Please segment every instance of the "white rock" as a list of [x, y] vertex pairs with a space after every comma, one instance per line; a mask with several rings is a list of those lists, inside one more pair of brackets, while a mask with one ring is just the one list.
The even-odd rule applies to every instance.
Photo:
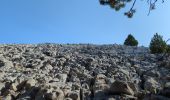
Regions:
[[64, 83], [66, 82], [67, 78], [67, 74], [59, 74], [58, 76], [60, 81]]
[[160, 88], [160, 85], [154, 78], [150, 77], [151, 78], [147, 78], [144, 84], [145, 91], [146, 90], [147, 90], [153, 93], [157, 92], [156, 91], [156, 89]]
[[31, 78], [32, 79], [28, 79], [26, 82], [26, 88], [28, 89], [34, 86], [35, 86], [36, 82], [36, 80], [35, 80]]

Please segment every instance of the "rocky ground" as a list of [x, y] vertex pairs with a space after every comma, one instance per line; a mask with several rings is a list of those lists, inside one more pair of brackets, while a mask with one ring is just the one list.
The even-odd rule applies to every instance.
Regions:
[[80, 45], [76, 44], [69, 45], [47, 44], [39, 44], [35, 45], [0, 45], [0, 100], [170, 100], [170, 58], [167, 57], [161, 60], [161, 55], [156, 55], [150, 54], [148, 48], [142, 47], [130, 47], [118, 45], [94, 45], [84, 44]]

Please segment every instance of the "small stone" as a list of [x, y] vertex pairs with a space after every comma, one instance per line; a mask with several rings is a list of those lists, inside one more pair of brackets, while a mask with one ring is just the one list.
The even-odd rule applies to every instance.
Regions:
[[67, 79], [67, 74], [59, 74], [58, 77], [61, 82], [65, 83]]
[[32, 79], [28, 79], [26, 82], [26, 88], [29, 89], [34, 86], [35, 86], [36, 82], [35, 80], [31, 78]]
[[68, 93], [66, 97], [68, 97], [72, 99], [73, 100], [80, 100], [79, 93], [77, 92], [70, 92], [72, 93]]
[[133, 91], [127, 83], [122, 81], [115, 81], [112, 85], [111, 83], [110, 89], [110, 93], [113, 94], [123, 94], [134, 95], [134, 92]]
[[166, 82], [168, 83], [165, 83], [165, 88], [170, 88], [170, 82]]
[[158, 88], [161, 88], [159, 83], [157, 81], [150, 77], [151, 78], [147, 78], [144, 84], [145, 91], [146, 90], [147, 90], [153, 93], [155, 93]]

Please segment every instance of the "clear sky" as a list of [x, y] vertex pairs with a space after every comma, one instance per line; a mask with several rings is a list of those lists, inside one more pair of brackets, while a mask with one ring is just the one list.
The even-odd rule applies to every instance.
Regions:
[[137, 12], [134, 17], [135, 18], [130, 19], [126, 18], [122, 13], [128, 9], [121, 10], [120, 12], [116, 12], [107, 6], [101, 6], [97, 0], [0, 0], [0, 43], [46, 43], [44, 42], [53, 43], [82, 43], [105, 44], [112, 44], [116, 43], [119, 44], [123, 44], [123, 42], [129, 33], [133, 34], [138, 41], [139, 41], [140, 45], [148, 46], [151, 38], [156, 32], [164, 36], [164, 40], [170, 38], [170, 1], [166, 0], [164, 4], [159, 3], [156, 10], [152, 11], [150, 15], [147, 17], [148, 10], [148, 6], [146, 2], [142, 1], [137, 1]]

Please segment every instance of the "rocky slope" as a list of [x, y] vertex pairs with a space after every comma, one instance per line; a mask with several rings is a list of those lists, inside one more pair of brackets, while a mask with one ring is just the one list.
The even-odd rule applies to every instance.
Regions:
[[156, 55], [150, 54], [148, 49], [144, 47], [130, 47], [118, 45], [91, 45], [87, 44], [79, 45], [68, 45], [46, 44], [40, 44], [36, 45], [0, 45], [0, 100], [170, 100], [170, 58], [159, 59], [162, 55]]

